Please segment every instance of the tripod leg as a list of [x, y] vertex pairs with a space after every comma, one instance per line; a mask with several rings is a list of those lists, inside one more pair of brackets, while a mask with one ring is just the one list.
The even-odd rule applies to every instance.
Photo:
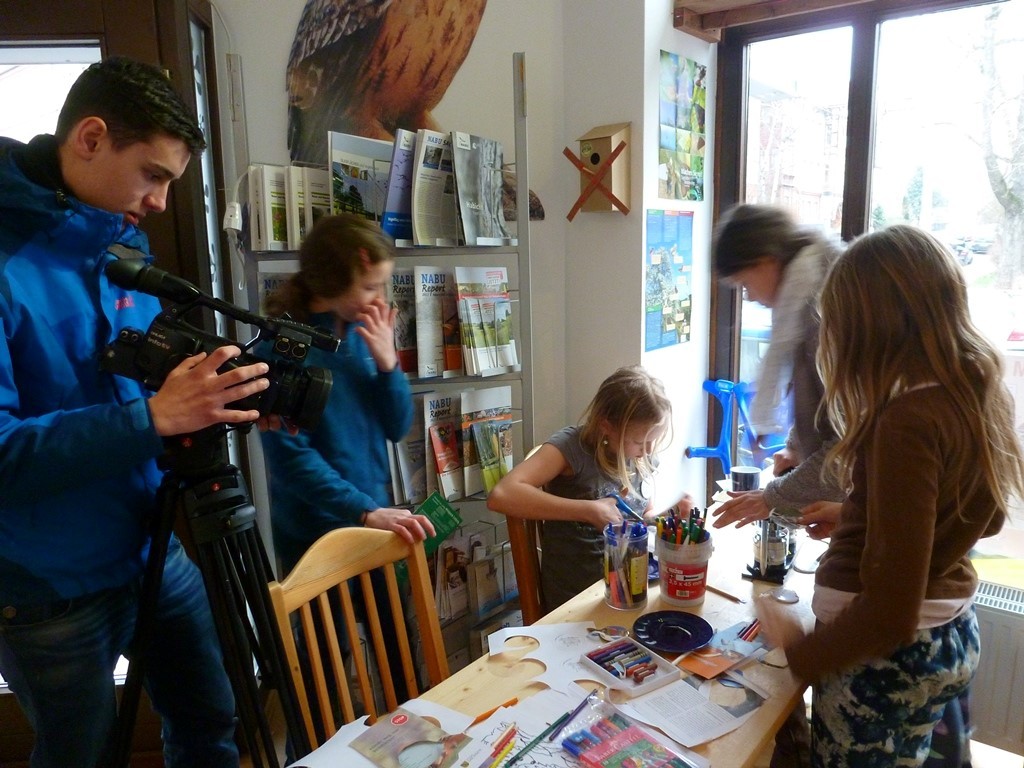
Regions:
[[276, 767], [277, 759], [253, 671], [254, 657], [265, 680], [278, 691], [291, 744], [299, 755], [310, 752], [308, 737], [299, 714], [296, 695], [269, 597], [269, 563], [255, 524], [255, 509], [249, 501], [243, 480], [235, 467], [227, 465], [223, 473], [185, 493], [185, 511], [199, 552], [200, 566], [212, 603], [226, 663], [237, 698], [240, 718], [255, 760], [260, 746]]
[[182, 507], [197, 551], [197, 564], [204, 582], [221, 648], [225, 670], [230, 680], [242, 729], [255, 768], [279, 768], [277, 753], [261, 699], [253, 662], [280, 697], [290, 742], [298, 755], [307, 755], [311, 748], [298, 708], [297, 698], [269, 597], [269, 561], [255, 525], [256, 513], [239, 470], [227, 462], [225, 431], [222, 425], [170, 441], [160, 467], [167, 470], [157, 494], [157, 523], [143, 581], [127, 679], [115, 733], [100, 766], [104, 768], [127, 768], [143, 676], [142, 663], [152, 639], [169, 541], [178, 510]]
[[118, 711], [117, 724], [106, 753], [99, 764], [104, 768], [121, 768], [129, 765], [132, 740], [144, 675], [144, 659], [154, 631], [157, 605], [166, 557], [176, 509], [175, 498], [177, 479], [169, 472], [163, 479], [157, 494], [157, 519], [143, 578], [139, 600], [134, 634], [129, 653], [129, 666]]
[[253, 669], [254, 654], [245, 622], [245, 605], [238, 575], [227, 540], [199, 544], [198, 549], [199, 565], [210, 596], [215, 623], [224, 653], [225, 666], [236, 696], [236, 705], [249, 751], [255, 765], [264, 765], [258, 758], [262, 754], [271, 768], [277, 768], [278, 762], [272, 733], [263, 708]]

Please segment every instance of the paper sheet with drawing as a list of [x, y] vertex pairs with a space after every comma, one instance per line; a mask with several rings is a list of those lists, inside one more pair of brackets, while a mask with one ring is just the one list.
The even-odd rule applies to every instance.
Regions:
[[524, 660], [537, 660], [545, 666], [545, 670], [532, 679], [543, 683], [556, 690], [565, 691], [576, 679], [593, 679], [593, 674], [580, 660], [581, 655], [603, 645], [606, 641], [598, 637], [588, 635], [588, 630], [594, 626], [590, 621], [544, 625], [537, 624], [525, 627], [504, 627], [488, 637], [489, 652], [493, 654], [512, 649], [505, 648], [505, 640], [514, 637], [528, 637], [538, 641], [539, 647], [522, 656]]
[[[550, 689], [542, 691], [511, 707], [500, 709], [489, 718], [466, 731], [475, 744], [485, 744], [489, 749], [460, 752], [460, 761], [465, 760], [469, 766], [478, 766], [489, 753], [490, 747], [511, 724], [516, 726], [516, 743], [509, 756], [515, 755], [560, 716], [574, 707], [587, 691], [573, 683], [570, 692], [565, 693]], [[550, 741], [544, 740], [540, 742], [515, 764], [527, 768], [577, 768], [581, 764], [561, 748], [560, 740]]]

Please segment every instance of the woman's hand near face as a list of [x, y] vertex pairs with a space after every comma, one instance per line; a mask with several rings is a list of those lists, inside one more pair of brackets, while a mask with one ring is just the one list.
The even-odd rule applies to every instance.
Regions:
[[379, 296], [357, 317], [359, 323], [355, 330], [363, 339], [376, 363], [378, 370], [382, 372], [392, 372], [398, 365], [398, 360], [394, 337], [395, 319], [397, 315], [397, 309], [391, 307]]

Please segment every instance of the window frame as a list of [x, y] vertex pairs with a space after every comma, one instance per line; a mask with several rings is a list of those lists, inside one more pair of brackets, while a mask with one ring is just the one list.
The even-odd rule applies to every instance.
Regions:
[[[718, 50], [713, 221], [717, 221], [721, 213], [740, 201], [745, 184], [746, 151], [748, 44], [766, 40], [845, 26], [852, 27], [851, 65], [841, 230], [841, 238], [846, 242], [867, 231], [869, 220], [869, 196], [872, 161], [875, 80], [880, 24], [892, 19], [989, 4], [994, 0], [876, 0], [866, 3], [733, 27], [724, 30]], [[712, 275], [710, 309], [709, 378], [735, 380], [739, 370], [739, 360], [742, 300], [738, 292]], [[723, 415], [715, 402], [708, 403], [708, 445], [719, 438]], [[722, 477], [720, 467], [708, 461], [708, 487], [715, 487], [715, 481]]]

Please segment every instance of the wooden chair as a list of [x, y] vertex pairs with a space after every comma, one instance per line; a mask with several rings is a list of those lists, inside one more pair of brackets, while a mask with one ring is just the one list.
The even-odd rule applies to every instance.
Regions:
[[[313, 748], [334, 734], [340, 725], [356, 718], [351, 685], [355, 682], [371, 722], [381, 713], [376, 708], [370, 669], [361, 651], [345, 655], [353, 668], [355, 681], [349, 679], [337, 629], [343, 625], [350, 649], [361, 649], [353, 597], [355, 590], [361, 590], [368, 649], [376, 663], [388, 713], [399, 705], [396, 694], [370, 572], [377, 568], [383, 569], [387, 601], [394, 620], [404, 680], [410, 699], [419, 694], [414, 656], [410, 645], [394, 563], [406, 561], [412, 601], [418, 624], [416, 634], [419, 638], [431, 687], [446, 679], [449, 673], [428, 567], [422, 543], [410, 545], [396, 533], [364, 528], [345, 528], [331, 531], [314, 543], [284, 580], [269, 583], [269, 591], [298, 698], [298, 704]], [[293, 631], [293, 619], [297, 615], [299, 632]], [[340, 604], [341, 625], [334, 614]], [[304, 646], [300, 655], [295, 635]]]
[[506, 516], [510, 544], [519, 592], [520, 607], [522, 611], [524, 627], [533, 624], [545, 614], [540, 579], [540, 527], [542, 521]]
[[[524, 626], [532, 625], [546, 613], [541, 589], [540, 572], [541, 563], [540, 550], [542, 521], [506, 516], [509, 540], [518, 587]], [[524, 460], [534, 454], [541, 447], [537, 444], [526, 455]]]

